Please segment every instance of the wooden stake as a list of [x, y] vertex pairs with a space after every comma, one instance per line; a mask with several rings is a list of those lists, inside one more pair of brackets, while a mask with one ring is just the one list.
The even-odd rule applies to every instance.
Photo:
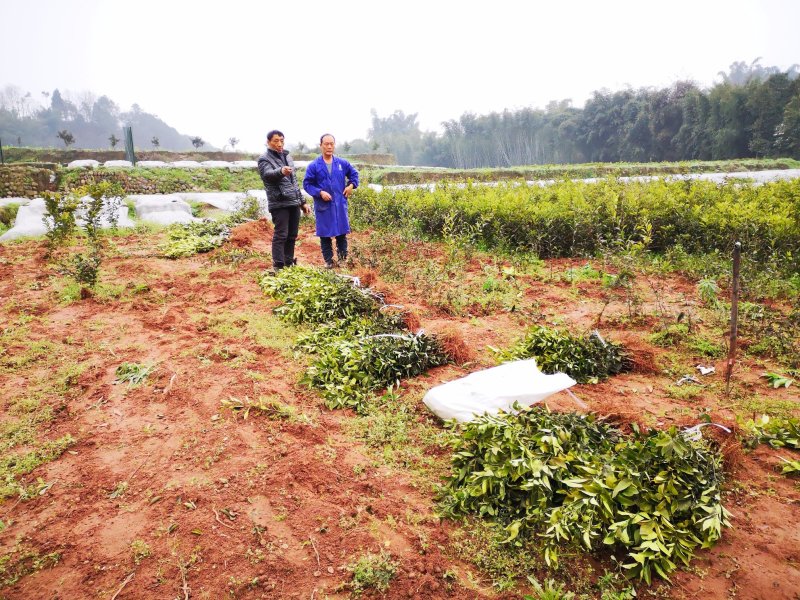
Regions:
[[726, 386], [726, 395], [730, 395], [730, 383], [736, 355], [738, 336], [738, 308], [740, 281], [740, 266], [741, 242], [736, 242], [734, 246], [733, 259], [733, 273], [731, 299], [730, 340], [730, 344], [726, 368], [725, 378]]

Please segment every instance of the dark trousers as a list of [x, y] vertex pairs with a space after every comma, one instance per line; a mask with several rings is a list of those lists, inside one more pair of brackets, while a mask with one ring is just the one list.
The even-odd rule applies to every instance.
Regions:
[[301, 211], [299, 206], [281, 208], [270, 210], [274, 229], [272, 240], [272, 252], [273, 268], [279, 269], [285, 266], [290, 266], [294, 264], [294, 252], [296, 239], [298, 234]]
[[[320, 242], [323, 258], [326, 263], [332, 262], [333, 258], [333, 238], [329, 237], [320, 237]], [[335, 237], [336, 243], [337, 256], [339, 260], [346, 260], [348, 253], [348, 242], [346, 234], [342, 234]]]

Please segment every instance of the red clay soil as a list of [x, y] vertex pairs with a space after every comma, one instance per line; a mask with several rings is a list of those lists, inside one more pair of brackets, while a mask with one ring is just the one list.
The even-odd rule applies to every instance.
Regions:
[[[151, 240], [134, 236], [117, 240], [118, 250], [102, 265], [104, 284], [116, 284], [122, 291], [117, 299], [94, 297], [62, 305], [56, 298], [57, 279], [44, 261], [42, 241], [0, 246], [0, 331], [26, 325], [29, 339], [49, 343], [39, 360], [15, 363], [19, 368], [0, 370], [5, 417], [26, 393], [63, 374], [58, 369], [74, 362], [81, 366], [62, 388], [38, 396], [54, 413], [38, 435], [52, 441], [69, 433], [76, 441], [64, 454], [22, 478], [27, 485], [39, 479], [52, 484], [30, 501], [6, 500], [0, 507], [0, 552], [17, 560], [25, 550], [61, 557], [0, 590], [3, 598], [350, 598], [351, 564], [361, 554], [388, 552], [399, 567], [386, 593], [365, 592], [364, 597], [409, 598], [518, 598], [522, 595], [495, 593], [475, 567], [456, 559], [449, 540], [456, 523], [436, 518], [432, 490], [401, 469], [388, 467], [345, 431], [352, 412], [327, 410], [316, 393], [297, 383], [305, 367], [283, 348], [297, 333], [268, 315], [275, 304], [261, 293], [254, 278], [270, 264], [258, 255], [233, 267], [212, 262], [220, 251], [176, 261], [158, 258]], [[699, 553], [691, 568], [676, 573], [660, 597], [800, 599], [800, 492], [796, 483], [775, 472], [782, 452], [762, 447], [749, 454], [730, 449], [730, 464], [736, 467], [724, 501], [734, 517], [720, 544]], [[558, 321], [579, 328], [592, 328], [602, 301], [596, 288], [524, 279], [527, 299], [536, 301], [540, 317], [499, 311], [479, 316], [447, 316], [370, 269], [360, 268], [361, 277], [403, 304], [425, 330], [447, 331], [468, 365], [437, 368], [424, 381], [423, 388], [495, 363], [486, 345], [502, 347], [519, 337], [529, 323]], [[710, 398], [675, 399], [666, 394], [673, 380], [655, 367], [663, 351], [642, 341], [649, 329], [624, 322], [625, 307], [617, 302], [604, 313], [603, 336], [641, 350], [637, 372], [573, 389], [580, 403], [561, 393], [548, 405], [565, 410], [587, 409], [653, 428], [695, 422], [704, 411], [716, 422], [733, 425], [733, 409]], [[261, 398], [278, 399], [310, 417], [311, 424], [251, 414], [247, 420], [222, 406], [223, 401]], [[230, 244], [259, 253], [269, 252], [269, 227], [262, 221], [236, 228]], [[743, 363], [736, 374], [770, 398], [800, 405], [795, 388], [773, 390], [758, 382], [759, 365]], [[124, 362], [154, 364], [156, 369], [143, 385], [115, 384], [115, 369]], [[304, 227], [298, 247], [300, 263], [322, 265], [316, 238]], [[686, 281], [663, 282], [678, 291], [657, 299], [676, 312], [685, 300]], [[23, 352], [22, 345], [0, 350], [1, 360]], [[644, 314], [655, 313], [655, 297], [645, 300]], [[551, 266], [554, 270], [566, 268], [567, 260]], [[420, 405], [420, 418], [431, 419]], [[353, 235], [355, 245], [367, 236]]]

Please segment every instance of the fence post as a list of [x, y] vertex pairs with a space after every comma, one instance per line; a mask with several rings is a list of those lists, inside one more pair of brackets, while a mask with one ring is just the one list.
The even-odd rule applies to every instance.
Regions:
[[124, 131], [126, 159], [134, 166], [136, 165], [136, 160], [134, 152], [133, 138], [132, 133], [132, 127], [124, 127], [123, 130]]
[[730, 336], [730, 344], [725, 375], [726, 389], [726, 395], [730, 395], [730, 382], [736, 355], [738, 336], [738, 308], [740, 281], [740, 265], [741, 243], [737, 241], [734, 246], [733, 259], [733, 271], [731, 301]]
[[2, 147], [2, 141], [0, 138], [0, 164], [4, 164], [4, 157]]

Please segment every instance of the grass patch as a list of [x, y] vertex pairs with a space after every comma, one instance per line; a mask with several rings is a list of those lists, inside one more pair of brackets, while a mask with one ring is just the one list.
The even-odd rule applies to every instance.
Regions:
[[534, 540], [527, 540], [520, 546], [504, 543], [507, 536], [503, 528], [496, 524], [475, 518], [469, 518], [451, 534], [450, 547], [457, 557], [476, 566], [498, 591], [507, 591], [512, 590], [531, 573], [545, 567], [541, 559], [542, 547]]
[[350, 436], [366, 445], [385, 465], [407, 469], [424, 478], [435, 477], [444, 473], [446, 468], [446, 462], [437, 459], [428, 449], [445, 447], [445, 440], [449, 434], [419, 418], [416, 408], [420, 403], [410, 396], [402, 396], [391, 386], [388, 391], [379, 397], [375, 396], [365, 403], [363, 411], [353, 418], [345, 421], [345, 430]]
[[236, 416], [240, 416], [245, 420], [249, 418], [251, 412], [263, 415], [272, 420], [281, 420], [296, 424], [313, 425], [313, 420], [306, 414], [300, 411], [295, 407], [280, 400], [261, 396], [256, 401], [246, 397], [242, 399], [231, 396], [221, 400], [222, 408], [229, 410]]
[[155, 366], [151, 364], [144, 364], [124, 362], [115, 370], [116, 379], [114, 383], [127, 383], [129, 387], [137, 386], [145, 382], [150, 374], [155, 370]]
[[61, 558], [60, 553], [56, 552], [41, 554], [37, 551], [22, 544], [18, 543], [11, 552], [0, 557], [0, 587], [6, 587], [14, 585], [23, 578], [39, 571], [56, 565]]
[[40, 488], [36, 484], [26, 487], [18, 481], [20, 477], [29, 473], [41, 465], [56, 459], [70, 446], [76, 442], [68, 433], [60, 439], [39, 443], [36, 448], [25, 453], [16, 455], [6, 454], [0, 457], [0, 499], [18, 496], [24, 500], [34, 496]]

